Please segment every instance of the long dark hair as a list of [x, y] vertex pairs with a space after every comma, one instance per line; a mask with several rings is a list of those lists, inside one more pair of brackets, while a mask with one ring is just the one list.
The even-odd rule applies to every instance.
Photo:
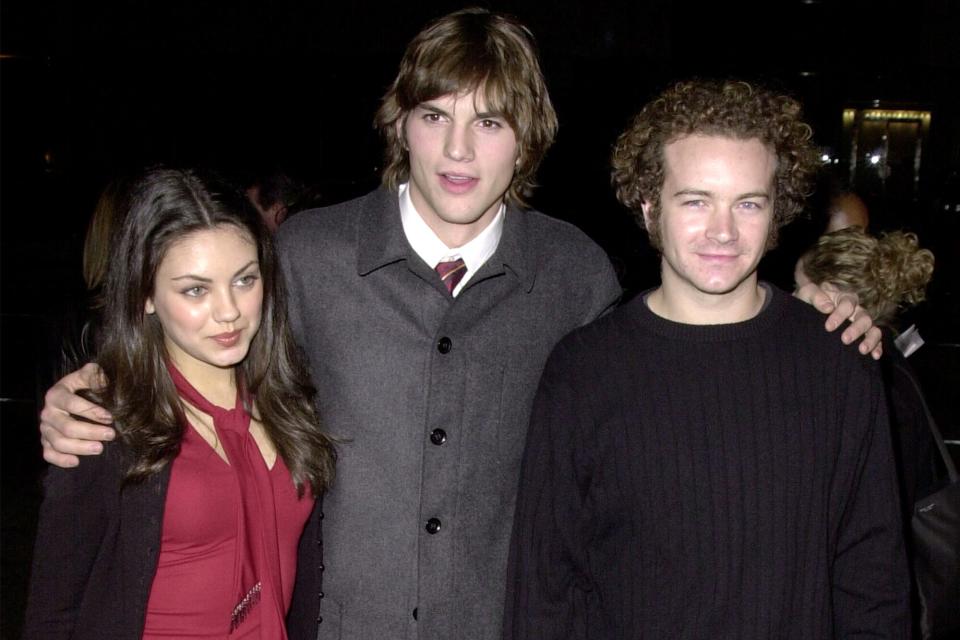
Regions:
[[119, 439], [129, 449], [130, 459], [126, 481], [139, 481], [163, 468], [178, 454], [185, 427], [181, 402], [167, 371], [163, 330], [155, 314], [144, 314], [145, 301], [154, 293], [156, 272], [171, 244], [191, 233], [228, 225], [238, 228], [256, 244], [263, 287], [262, 323], [236, 373], [255, 399], [256, 414], [283, 459], [300, 491], [308, 484], [316, 496], [332, 481], [336, 454], [331, 440], [324, 434], [313, 404], [315, 391], [289, 330], [286, 311], [286, 296], [271, 236], [256, 211], [240, 192], [211, 176], [202, 176], [193, 171], [158, 168], [147, 171], [132, 187], [129, 207], [107, 276], [104, 298], [105, 321], [97, 360], [109, 381], [97, 394], [114, 417]]

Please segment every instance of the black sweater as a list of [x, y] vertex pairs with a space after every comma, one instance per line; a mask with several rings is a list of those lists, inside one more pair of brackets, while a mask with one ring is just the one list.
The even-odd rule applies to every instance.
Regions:
[[908, 582], [899, 517], [895, 475], [881, 381], [875, 364], [824, 330], [822, 315], [771, 287], [764, 311], [747, 322], [713, 326], [681, 325], [651, 314], [642, 297], [562, 340], [549, 359], [537, 396], [524, 459], [509, 567], [505, 638], [901, 638], [909, 636]]

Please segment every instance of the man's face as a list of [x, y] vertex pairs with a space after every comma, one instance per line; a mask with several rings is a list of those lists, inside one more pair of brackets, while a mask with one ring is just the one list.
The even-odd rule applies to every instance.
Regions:
[[477, 91], [456, 95], [446, 95], [419, 105], [397, 124], [408, 147], [410, 170], [409, 190], [412, 200], [419, 214], [444, 243], [451, 247], [461, 246], [479, 234], [494, 218], [512, 181], [519, 151], [515, 133], [501, 114], [487, 112], [485, 100]]
[[[662, 279], [664, 288], [689, 300], [703, 300], [703, 293], [712, 296], [747, 291], [750, 286], [756, 287], [756, 269], [764, 253], [770, 234], [774, 201], [774, 178], [776, 159], [774, 153], [757, 139], [741, 140], [719, 136], [692, 135], [671, 142], [664, 147], [665, 171], [658, 228], [662, 247]], [[651, 203], [644, 203], [643, 211], [650, 229]]]

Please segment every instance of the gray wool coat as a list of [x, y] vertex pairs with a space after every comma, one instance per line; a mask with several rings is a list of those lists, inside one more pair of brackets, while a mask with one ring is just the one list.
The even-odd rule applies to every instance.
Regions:
[[533, 398], [547, 356], [560, 337], [606, 312], [621, 293], [606, 254], [575, 227], [539, 213], [508, 207], [499, 248], [455, 299], [449, 295], [435, 272], [416, 255], [403, 234], [396, 192], [381, 188], [366, 196], [337, 206], [300, 213], [284, 224], [278, 236], [289, 292], [289, 311], [297, 342], [306, 350], [325, 428], [340, 441], [337, 479], [324, 499], [322, 519], [322, 561], [306, 566], [319, 544], [320, 528], [314, 519], [303, 538], [298, 583], [289, 619], [291, 638], [369, 639], [432, 638], [494, 639], [500, 636], [508, 550], [521, 458]]

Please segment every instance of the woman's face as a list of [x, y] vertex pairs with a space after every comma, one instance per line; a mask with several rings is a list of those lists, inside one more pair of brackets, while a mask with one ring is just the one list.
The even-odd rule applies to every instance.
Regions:
[[257, 248], [247, 232], [231, 225], [222, 225], [215, 228], [194, 232], [174, 242], [165, 254], [156, 273], [154, 293], [145, 303], [145, 313], [156, 315], [163, 329], [166, 349], [177, 368], [186, 374], [207, 367], [228, 368], [240, 363], [246, 356], [251, 342], [260, 325], [263, 295]]

